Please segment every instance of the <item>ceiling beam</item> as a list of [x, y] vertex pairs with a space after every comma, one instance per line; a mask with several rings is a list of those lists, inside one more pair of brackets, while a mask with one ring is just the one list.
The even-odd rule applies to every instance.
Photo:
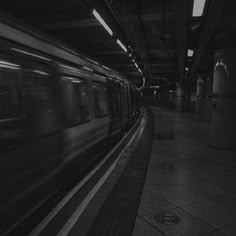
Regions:
[[[157, 64], [153, 63], [152, 66], [155, 67], [176, 67], [176, 66], [175, 64], [165, 63], [155, 63]], [[120, 67], [118, 68], [123, 67], [132, 67], [137, 68], [133, 65], [135, 64], [116, 64], [112, 65], [109, 66], [113, 67]]]
[[[96, 19], [93, 18], [89, 19], [83, 19], [75, 20], [65, 21], [53, 23], [40, 24], [43, 29], [50, 30], [59, 30], [77, 28], [75, 29], [81, 28], [85, 28], [97, 26], [100, 26], [100, 24]], [[161, 21], [162, 17], [162, 15], [157, 13], [158, 14], [142, 14], [142, 18], [144, 22]], [[123, 23], [133, 23], [137, 22], [138, 18], [137, 15], [129, 15], [125, 17], [120, 19], [120, 22]], [[170, 12], [168, 12], [166, 16], [167, 18], [167, 20], [172, 18], [172, 13]]]
[[229, 0], [220, 1], [218, 0], [212, 0], [210, 3], [209, 9], [205, 25], [201, 35], [197, 50], [195, 51], [194, 55], [193, 62], [190, 73], [190, 77], [194, 77], [193, 76], [200, 64], [202, 60], [206, 53], [206, 49], [209, 44], [210, 41], [213, 37], [216, 31], [218, 25], [219, 25], [223, 15], [224, 10], [226, 5]]
[[[164, 48], [166, 49], [150, 49], [150, 53], [158, 55], [162, 55], [159, 57], [164, 57], [164, 58], [168, 57], [172, 57], [172, 58], [176, 56], [176, 49], [168, 49]], [[126, 54], [123, 50], [117, 50], [115, 51], [101, 51], [90, 53], [90, 55], [107, 55], [112, 54], [110, 55]], [[156, 55], [151, 55], [154, 56]]]

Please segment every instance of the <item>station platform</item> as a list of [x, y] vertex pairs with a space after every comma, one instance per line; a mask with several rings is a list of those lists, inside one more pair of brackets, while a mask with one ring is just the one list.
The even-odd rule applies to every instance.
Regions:
[[[82, 193], [73, 190], [70, 197], [58, 204], [59, 210], [54, 209], [54, 213], [49, 213], [47, 224], [45, 220], [29, 235], [33, 235], [106, 236], [144, 236], [175, 235], [185, 236], [202, 235], [232, 235], [236, 235], [236, 185], [235, 181], [236, 173], [236, 165], [235, 152], [217, 150], [208, 145], [208, 139], [209, 123], [197, 121], [193, 115], [174, 112], [174, 111], [156, 107], [150, 107], [143, 111], [134, 131], [128, 140], [124, 140], [125, 146], [106, 171], [102, 174], [95, 175], [89, 183], [82, 188]], [[99, 181], [92, 187], [94, 180]]]
[[184, 235], [188, 236], [197, 235], [236, 235], [236, 156], [234, 152], [216, 150], [208, 145], [209, 124], [205, 122], [199, 122], [193, 115], [178, 113], [168, 110], [152, 107], [152, 109], [155, 119], [155, 127], [151, 158], [139, 207], [135, 225], [133, 232], [133, 236], [144, 235]]

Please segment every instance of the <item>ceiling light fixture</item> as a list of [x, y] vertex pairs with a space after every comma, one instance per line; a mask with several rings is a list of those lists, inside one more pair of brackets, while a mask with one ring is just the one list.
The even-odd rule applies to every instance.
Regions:
[[137, 69], [139, 69], [138, 64], [135, 62], [134, 64]]
[[142, 87], [144, 87], [146, 83], [146, 79], [147, 78], [143, 77], [143, 82]]
[[122, 42], [118, 39], [116, 40], [118, 41], [116, 41], [119, 46], [127, 53], [128, 50], [127, 49]]
[[192, 57], [193, 55], [194, 51], [190, 49], [188, 49], [188, 57]]
[[106, 30], [112, 37], [113, 35], [113, 31], [111, 29], [106, 23], [100, 15], [94, 8], [92, 12], [92, 13], [94, 16]]
[[204, 9], [206, 0], [194, 0], [193, 11], [192, 15], [193, 17], [197, 17], [202, 16]]

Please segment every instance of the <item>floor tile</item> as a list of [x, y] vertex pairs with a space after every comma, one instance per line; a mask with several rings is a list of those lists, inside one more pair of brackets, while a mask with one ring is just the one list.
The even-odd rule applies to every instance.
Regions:
[[213, 183], [203, 182], [195, 182], [197, 183], [193, 183], [184, 185], [181, 186], [190, 192], [194, 194], [200, 195], [203, 197], [208, 199], [211, 198], [224, 194], [227, 191], [222, 187], [220, 187], [220, 186]]
[[152, 192], [144, 192], [141, 199], [139, 206], [138, 215], [142, 216], [145, 215], [154, 214], [158, 214], [165, 210], [171, 209], [177, 207], [171, 203], [164, 198]]
[[181, 209], [173, 209], [169, 211], [170, 213], [175, 214], [180, 218], [180, 222], [178, 224], [174, 225], [168, 225], [162, 224], [158, 222], [155, 220], [155, 216], [151, 215], [143, 217], [147, 220], [147, 221], [158, 229], [162, 232], [167, 236], [179, 235], [182, 236], [198, 236], [210, 231], [214, 229], [210, 226], [200, 221], [191, 215]]
[[215, 227], [216, 228], [220, 228], [224, 226], [234, 222], [235, 220], [235, 214], [231, 211], [217, 203], [213, 202], [213, 200], [207, 200], [202, 202], [191, 205], [182, 208], [203, 221]]
[[212, 231], [206, 234], [203, 235], [205, 236], [229, 236], [223, 232], [219, 230], [215, 230], [213, 231]]
[[155, 190], [154, 192], [159, 195], [163, 197], [172, 203], [176, 206], [182, 206], [191, 204], [197, 202], [202, 201], [205, 199], [197, 195], [193, 194], [182, 187], [180, 186], [176, 187], [172, 187], [165, 189]]
[[93, 198], [91, 202], [89, 204], [83, 213], [82, 216], [83, 217], [95, 218], [97, 215], [106, 198], [100, 198], [96, 197], [94, 198]]
[[225, 233], [229, 236], [235, 236], [236, 234], [236, 221], [235, 224], [231, 225], [221, 229], [221, 231]]
[[138, 218], [137, 217], [133, 231], [132, 236], [161, 236], [164, 235], [160, 232], [159, 232], [153, 227], [142, 219]]
[[86, 217], [81, 217], [68, 234], [68, 236], [86, 236], [86, 235], [88, 232], [93, 222], [94, 221], [90, 218]]

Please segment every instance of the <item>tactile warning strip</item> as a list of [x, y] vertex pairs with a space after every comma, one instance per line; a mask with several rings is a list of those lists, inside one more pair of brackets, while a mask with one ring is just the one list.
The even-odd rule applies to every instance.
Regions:
[[121, 236], [131, 235], [135, 221], [139, 204], [149, 162], [152, 146], [154, 120], [151, 112], [147, 110], [147, 124], [144, 130], [143, 134], [137, 147], [129, 161], [125, 169], [114, 187], [112, 192], [110, 192], [87, 235], [90, 236], [102, 236], [106, 235], [115, 236]]

